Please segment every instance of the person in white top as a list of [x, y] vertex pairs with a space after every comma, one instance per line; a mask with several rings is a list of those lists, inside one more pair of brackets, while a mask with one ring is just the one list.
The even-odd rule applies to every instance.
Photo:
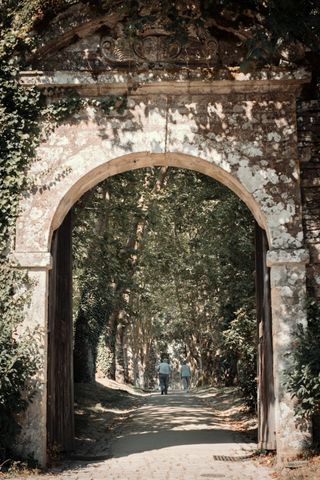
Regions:
[[160, 364], [158, 365], [159, 379], [160, 383], [161, 395], [166, 394], [168, 393], [168, 389], [169, 379], [171, 371], [171, 366], [170, 368], [169, 362], [167, 358], [164, 358]]
[[189, 392], [191, 372], [189, 366], [185, 363], [187, 362], [182, 362], [181, 364], [180, 373], [182, 381], [182, 383], [184, 391]]

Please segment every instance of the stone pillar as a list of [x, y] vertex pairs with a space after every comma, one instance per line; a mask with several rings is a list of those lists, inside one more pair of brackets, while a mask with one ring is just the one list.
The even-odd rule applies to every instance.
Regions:
[[17, 451], [25, 457], [30, 455], [39, 462], [40, 465], [45, 466], [47, 459], [47, 350], [48, 285], [49, 271], [51, 267], [51, 256], [49, 252], [28, 253], [15, 252], [13, 260], [15, 261], [19, 269], [24, 269], [28, 272], [28, 276], [31, 283], [30, 290], [30, 303], [27, 303], [21, 335], [25, 328], [35, 332], [35, 337], [39, 343], [39, 347], [41, 360], [36, 378], [30, 380], [35, 382], [35, 394], [25, 413], [21, 415], [20, 422], [22, 429], [17, 444]]
[[309, 424], [302, 429], [298, 424], [294, 415], [294, 401], [286, 389], [286, 372], [292, 365], [292, 352], [294, 348], [295, 332], [298, 323], [306, 324], [305, 300], [306, 296], [306, 264], [308, 260], [308, 252], [302, 248], [295, 250], [270, 250], [267, 255], [267, 264], [270, 268], [272, 317], [273, 329], [274, 369], [275, 395], [275, 417], [277, 454], [278, 462], [281, 463], [293, 458], [311, 443], [311, 430]]

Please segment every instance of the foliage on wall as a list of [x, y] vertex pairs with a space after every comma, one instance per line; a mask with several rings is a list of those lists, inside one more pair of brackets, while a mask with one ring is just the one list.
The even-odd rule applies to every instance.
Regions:
[[288, 371], [288, 389], [298, 400], [295, 408], [297, 416], [303, 419], [309, 419], [316, 415], [320, 416], [320, 365], [319, 361], [320, 355], [320, 307], [315, 300], [309, 300], [307, 308], [308, 308], [307, 326], [299, 325], [295, 342], [293, 346], [294, 368]]
[[27, 89], [19, 85], [18, 75], [19, 71], [17, 51], [28, 47], [28, 40], [22, 32], [15, 30], [12, 26], [14, 2], [5, 2], [1, 9], [0, 34], [0, 155], [1, 159], [0, 172], [1, 183], [0, 196], [0, 307], [1, 328], [0, 337], [0, 447], [12, 446], [12, 439], [19, 430], [19, 426], [16, 420], [16, 414], [24, 409], [31, 391], [27, 380], [35, 373], [38, 358], [34, 341], [27, 334], [22, 342], [17, 342], [17, 329], [21, 319], [25, 295], [19, 288], [26, 281], [19, 272], [11, 269], [8, 254], [10, 250], [10, 235], [14, 226], [20, 194], [26, 187], [25, 169], [34, 157], [40, 134], [40, 128], [37, 120], [40, 112], [40, 94], [34, 89]]
[[[32, 48], [33, 40], [27, 33], [44, 7], [50, 9], [50, 2], [18, 2], [8, 0], [0, 5], [0, 155], [1, 159], [0, 172], [1, 185], [0, 194], [0, 313], [2, 327], [0, 333], [1, 362], [0, 367], [0, 429], [2, 433], [0, 442], [7, 446], [12, 442], [12, 435], [19, 430], [15, 414], [26, 407], [28, 397], [31, 393], [29, 380], [35, 372], [38, 359], [36, 354], [35, 337], [24, 335], [24, 341], [17, 342], [16, 333], [22, 318], [23, 304], [25, 296], [20, 290], [27, 280], [18, 270], [12, 269], [9, 256], [12, 248], [13, 234], [21, 193], [27, 190], [29, 181], [26, 174], [29, 166], [36, 156], [36, 149], [41, 139], [51, 131], [60, 123], [76, 112], [90, 105], [100, 109], [107, 115], [114, 109], [121, 112], [126, 107], [126, 96], [109, 96], [96, 100], [82, 99], [69, 91], [69, 97], [48, 104], [44, 96], [34, 88], [27, 88], [19, 84], [19, 73], [24, 64], [24, 54]], [[21, 398], [24, 389], [24, 400]], [[35, 14], [30, 17], [31, 10]]]
[[264, 65], [276, 64], [285, 65], [309, 64], [314, 71], [314, 78], [319, 77], [320, 35], [319, 21], [320, 11], [318, 0], [246, 0], [239, 2], [232, 0], [187, 0], [181, 1], [163, 0], [159, 1], [131, 0], [124, 2], [116, 0], [49, 0], [41, 1], [37, 0], [23, 1], [7, 0], [4, 8], [11, 9], [14, 13], [14, 26], [28, 32], [32, 27], [40, 34], [52, 20], [71, 6], [79, 5], [90, 6], [91, 10], [103, 14], [112, 13], [125, 20], [125, 32], [130, 38], [146, 24], [154, 24], [160, 15], [166, 18], [166, 30], [175, 32], [176, 37], [183, 42], [191, 32], [200, 36], [204, 25], [209, 26], [213, 34], [233, 37], [246, 48], [247, 53], [242, 65], [243, 70], [248, 71]]

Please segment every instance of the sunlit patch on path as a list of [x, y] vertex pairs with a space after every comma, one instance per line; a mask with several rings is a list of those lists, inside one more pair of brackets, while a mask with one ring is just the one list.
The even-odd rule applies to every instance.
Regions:
[[115, 430], [111, 438], [108, 452], [103, 457], [100, 450], [95, 457], [91, 448], [90, 453], [64, 463], [44, 477], [48, 480], [63, 480], [67, 479], [78, 480], [107, 480], [117, 479], [143, 480], [147, 479], [158, 480], [189, 480], [214, 479], [243, 480], [270, 480], [274, 470], [258, 463], [254, 455], [258, 445], [241, 431], [241, 414], [239, 400], [226, 390], [205, 389], [189, 394], [178, 391], [170, 391], [167, 396], [162, 396], [158, 393], [147, 395], [128, 417]]
[[250, 457], [256, 449], [256, 444], [231, 427], [225, 418], [214, 415], [212, 407], [207, 406], [208, 397], [204, 398], [196, 394], [186, 395], [180, 392], [172, 392], [166, 397], [155, 394], [149, 397], [147, 403], [137, 411], [131, 420], [130, 424], [126, 424], [115, 440], [112, 448], [113, 458], [107, 462], [110, 473], [123, 478], [186, 479], [208, 478], [249, 479], [266, 479], [271, 478], [269, 470], [255, 463]]
[[[213, 388], [200, 390], [187, 394], [180, 391], [170, 391], [165, 397], [157, 393], [141, 396], [135, 408], [130, 408], [130, 416], [124, 416], [110, 436], [110, 431], [103, 439], [100, 432], [94, 437], [92, 429], [98, 430], [108, 417], [103, 417], [104, 411], [117, 410], [115, 417], [119, 419], [117, 412], [132, 402], [133, 392], [128, 393], [129, 397], [122, 401], [114, 402], [114, 408], [107, 408], [109, 399], [120, 395], [118, 399], [125, 397], [124, 391], [108, 389], [102, 390], [100, 383], [94, 393], [86, 394], [83, 403], [89, 402], [92, 411], [94, 394], [96, 403], [94, 422], [87, 425], [89, 442], [86, 450], [82, 449], [81, 454], [55, 467], [44, 478], [48, 480], [111, 480], [115, 479], [128, 480], [190, 480], [213, 479], [242, 480], [271, 480], [274, 470], [258, 463], [255, 454], [257, 446], [252, 437], [243, 433], [243, 426], [251, 428], [255, 424], [241, 410], [241, 402], [230, 389], [218, 390]], [[102, 415], [99, 421], [98, 414]]]

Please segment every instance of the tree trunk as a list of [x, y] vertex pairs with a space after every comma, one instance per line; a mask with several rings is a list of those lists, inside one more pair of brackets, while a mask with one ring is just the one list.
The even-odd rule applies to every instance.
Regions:
[[127, 333], [128, 325], [120, 324], [117, 330], [117, 339], [116, 343], [117, 353], [116, 358], [117, 356], [116, 369], [116, 379], [121, 383], [129, 383], [129, 377], [128, 358], [127, 337]]
[[88, 323], [88, 319], [81, 308], [80, 309], [77, 319], [75, 332], [74, 347], [74, 381], [77, 383], [93, 383], [95, 380], [95, 356], [93, 350], [93, 346], [90, 341], [90, 333]]
[[113, 380], [116, 380], [116, 342], [117, 336], [118, 320], [120, 312], [119, 310], [114, 310], [109, 318], [109, 322], [106, 329], [105, 339], [105, 343], [108, 354], [110, 358], [110, 366], [107, 372], [107, 376]]
[[[110, 372], [111, 379], [116, 379], [118, 374], [117, 369], [117, 345], [121, 345], [121, 341], [117, 343], [117, 336], [118, 326], [121, 322], [120, 319], [124, 318], [126, 314], [121, 305], [130, 303], [131, 292], [129, 291], [127, 285], [124, 286], [116, 285], [115, 288], [117, 300], [115, 307], [115, 311], [111, 314], [108, 331], [111, 332], [111, 339], [106, 338], [106, 343], [109, 347], [112, 358], [112, 362]], [[147, 217], [146, 213], [152, 204], [153, 199], [146, 201], [143, 194], [138, 201], [138, 205], [140, 209], [144, 214], [143, 219], [138, 221], [133, 225], [132, 232], [126, 244], [126, 250], [135, 253], [131, 255], [130, 275], [128, 274], [126, 283], [134, 277], [136, 271], [143, 245], [143, 241], [147, 231]], [[166, 178], [168, 170], [168, 167], [162, 167], [160, 171], [160, 175], [150, 193], [152, 199], [152, 194], [158, 192], [162, 188]], [[120, 377], [124, 378], [124, 372], [120, 372]]]
[[[74, 381], [82, 383], [91, 383], [95, 381], [96, 365], [96, 352], [99, 338], [98, 334], [95, 339], [90, 335], [91, 331], [89, 325], [89, 319], [83, 307], [86, 305], [86, 297], [87, 291], [91, 289], [90, 279], [87, 279], [82, 286], [81, 298], [77, 317], [75, 323], [74, 348]], [[107, 232], [108, 226], [108, 221], [109, 213], [106, 208], [101, 216], [97, 219], [94, 230], [97, 238], [101, 237]], [[88, 253], [88, 258], [90, 259], [97, 255], [95, 242], [93, 243]], [[106, 187], [103, 195], [108, 203], [110, 199]]]

